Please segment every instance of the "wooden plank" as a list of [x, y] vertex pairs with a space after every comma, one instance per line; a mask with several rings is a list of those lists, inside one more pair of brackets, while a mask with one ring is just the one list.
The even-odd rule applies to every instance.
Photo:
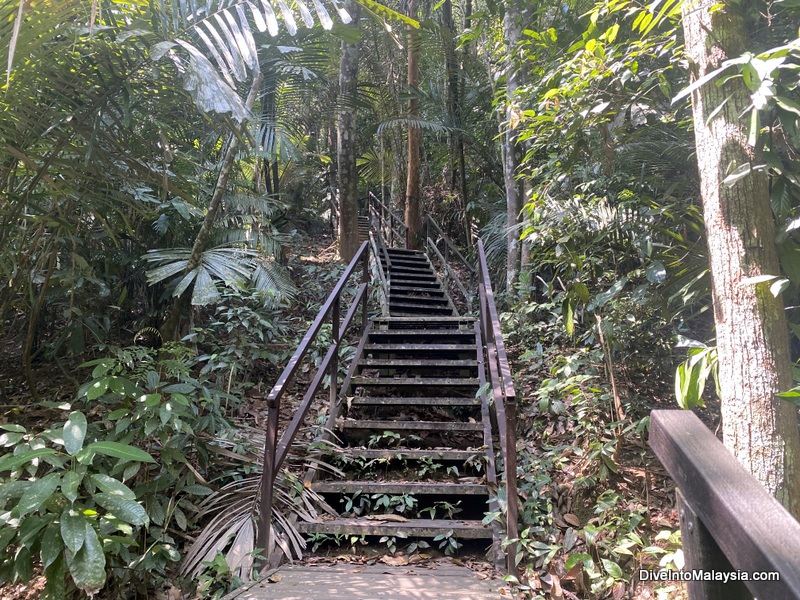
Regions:
[[467, 324], [471, 327], [476, 320], [474, 317], [466, 316], [436, 317], [404, 317], [383, 316], [372, 319], [377, 323], [404, 323], [413, 321], [422, 323], [426, 326], [430, 324], [451, 323], [460, 323]]
[[766, 600], [800, 600], [800, 572], [797, 561], [800, 556], [800, 524], [736, 460], [705, 425], [691, 411], [671, 410], [656, 410], [651, 413], [650, 445], [681, 491], [689, 506], [702, 522], [735, 569], [751, 572], [780, 572], [780, 581], [745, 582], [753, 594]]
[[447, 298], [441, 297], [414, 295], [399, 293], [395, 290], [391, 290], [390, 299], [390, 303], [396, 303], [400, 302], [437, 306], [447, 305], [449, 302]]
[[353, 406], [362, 405], [383, 405], [406, 406], [476, 406], [480, 404], [481, 400], [473, 397], [466, 397], [462, 398], [456, 397], [354, 397], [351, 402]]
[[394, 358], [376, 359], [363, 358], [359, 360], [359, 364], [364, 367], [379, 367], [386, 368], [409, 367], [437, 367], [464, 368], [477, 367], [478, 363], [477, 360], [471, 359], [398, 359]]
[[426, 459], [448, 461], [465, 461], [477, 457], [484, 456], [484, 450], [451, 450], [395, 448], [391, 449], [348, 448], [341, 452], [337, 452], [337, 455], [342, 455], [367, 459], [408, 460], [421, 460]]
[[354, 386], [378, 386], [382, 387], [391, 386], [441, 386], [478, 387], [479, 383], [477, 378], [466, 378], [408, 377], [404, 378], [394, 377], [353, 377], [350, 383]]
[[419, 311], [423, 313], [435, 314], [452, 314], [452, 309], [447, 306], [442, 306], [426, 305], [422, 303], [397, 302], [390, 300], [390, 310], [407, 313]]
[[452, 530], [454, 538], [467, 539], [486, 539], [492, 537], [492, 532], [489, 527], [482, 525], [481, 521], [473, 520], [412, 519], [404, 522], [372, 520], [368, 519], [340, 518], [325, 521], [307, 522], [299, 522], [296, 526], [301, 533], [310, 533], [378, 535], [394, 535], [402, 531], [406, 536], [428, 537], [434, 537]]
[[418, 351], [426, 352], [443, 351], [462, 351], [466, 352], [471, 351], [473, 352], [477, 349], [474, 343], [468, 344], [369, 344], [365, 347], [365, 351], [401, 352]]
[[481, 423], [477, 423], [449, 421], [402, 421], [380, 420], [348, 420], [340, 422], [342, 429], [398, 430], [425, 431], [438, 431], [442, 432], [455, 431], [482, 431], [483, 427]]
[[363, 493], [388, 494], [435, 495], [463, 495], [482, 496], [487, 494], [488, 490], [487, 486], [479, 484], [449, 483], [391, 482], [357, 481], [317, 481], [312, 484], [312, 490], [321, 493], [352, 493], [359, 492]]
[[508, 585], [496, 580], [478, 578], [478, 574], [463, 566], [423, 562], [399, 567], [391, 567], [385, 564], [341, 564], [329, 563], [306, 565], [299, 563], [283, 565], [279, 570], [266, 573], [260, 582], [251, 583], [228, 596], [224, 600], [350, 600], [493, 600], [512, 597]]
[[[684, 570], [689, 571], [699, 569], [708, 571], [729, 572], [734, 570], [732, 566], [723, 553], [702, 521], [686, 502], [679, 490], [676, 490], [678, 511], [679, 511], [682, 544], [685, 560]], [[698, 580], [687, 581], [687, 589], [690, 599], [717, 600], [752, 600], [752, 596], [744, 584], [740, 582], [730, 582], [721, 586], [719, 582]]]

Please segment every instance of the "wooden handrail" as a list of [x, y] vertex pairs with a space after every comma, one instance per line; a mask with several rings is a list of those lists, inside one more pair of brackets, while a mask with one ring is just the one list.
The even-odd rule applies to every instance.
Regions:
[[435, 242], [429, 237], [427, 237], [426, 242], [442, 263], [443, 267], [447, 273], [455, 282], [457, 286], [467, 300], [470, 297], [464, 285], [461, 281], [456, 272], [452, 270], [445, 257], [444, 257], [436, 246]]
[[[396, 233], [404, 248], [408, 246], [408, 229], [403, 218], [379, 199], [370, 191], [368, 195], [371, 207], [376, 204], [381, 208], [381, 212], [374, 211], [379, 220], [380, 228], [387, 226], [391, 234], [390, 244], [394, 242], [393, 237]], [[399, 225], [399, 229], [394, 226], [395, 221]], [[388, 214], [388, 219], [384, 217], [384, 213]]]
[[[268, 412], [263, 473], [259, 493], [256, 547], [262, 549], [268, 556], [272, 509], [273, 487], [275, 479], [326, 375], [330, 374], [331, 402], [335, 401], [337, 394], [338, 355], [342, 340], [350, 327], [358, 310], [362, 309], [361, 330], [366, 327], [369, 272], [370, 241], [364, 241], [338, 281], [304, 336], [296, 350], [267, 397]], [[317, 370], [289, 424], [278, 443], [278, 420], [281, 399], [301, 363], [330, 314], [331, 329], [331, 345]], [[342, 293], [360, 263], [362, 267], [362, 280], [343, 320], [340, 319]]]
[[[493, 409], [497, 426], [504, 471], [504, 478], [506, 486], [506, 535], [509, 540], [516, 540], [518, 536], [518, 508], [516, 444], [516, 394], [503, 339], [499, 318], [494, 298], [483, 242], [478, 239], [478, 269], [480, 308], [480, 326], [486, 350], [486, 360], [493, 399]], [[510, 573], [516, 572], [517, 542], [510, 542], [506, 549], [507, 568]]]
[[491, 285], [490, 277], [484, 248], [482, 240], [478, 240], [478, 253], [480, 273], [480, 281], [486, 288], [488, 309], [493, 330], [494, 340], [496, 344], [501, 377], [503, 382], [504, 394], [506, 398], [516, 398], [516, 394], [504, 344], [501, 332], [499, 319]]
[[680, 410], [655, 410], [651, 412], [649, 444], [676, 484], [679, 490], [682, 539], [686, 571], [701, 570], [708, 572], [768, 572], [780, 574], [777, 581], [748, 580], [743, 582], [701, 581], [693, 580], [688, 583], [689, 599], [694, 600], [714, 598], [736, 600], [753, 596], [767, 600], [800, 600], [800, 571], [797, 560], [800, 555], [800, 524], [734, 457], [693, 412]]
[[451, 251], [455, 253], [464, 265], [473, 275], [476, 274], [476, 269], [463, 255], [444, 232], [434, 219], [430, 215], [426, 218], [430, 224], [436, 230], [440, 237], [450, 249]]

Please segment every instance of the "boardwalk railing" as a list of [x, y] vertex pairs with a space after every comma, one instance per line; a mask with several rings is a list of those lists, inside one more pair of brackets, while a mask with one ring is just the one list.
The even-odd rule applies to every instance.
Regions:
[[[518, 539], [518, 509], [516, 439], [516, 394], [502, 335], [499, 318], [494, 298], [483, 242], [478, 239], [478, 267], [480, 310], [479, 327], [485, 350], [485, 362], [488, 373], [488, 381], [493, 402], [490, 403], [492, 419], [499, 438], [500, 451], [503, 461], [503, 473], [506, 486], [506, 535], [509, 540]], [[506, 548], [507, 568], [510, 573], [516, 573], [517, 544], [512, 542]]]
[[[463, 298], [463, 306], [459, 307], [464, 314], [472, 313], [474, 308], [475, 292], [471, 291], [476, 287], [475, 277], [477, 273], [475, 268], [442, 230], [433, 218], [428, 216], [425, 222], [425, 230], [426, 248], [432, 263], [440, 265], [441, 276], [446, 290], [450, 291], [450, 282], [454, 283]], [[454, 267], [456, 263], [469, 279], [465, 281]]]
[[369, 196], [370, 215], [377, 224], [376, 228], [391, 247], [397, 247], [404, 248], [408, 246], [408, 229], [402, 216], [385, 204], [376, 196], [370, 191]]
[[[326, 375], [330, 375], [330, 398], [332, 404], [336, 402], [338, 393], [339, 351], [342, 340], [353, 323], [357, 312], [361, 311], [360, 328], [362, 334], [367, 325], [368, 288], [370, 279], [369, 261], [370, 257], [370, 241], [364, 241], [347, 267], [306, 333], [297, 349], [267, 397], [268, 413], [263, 473], [259, 494], [256, 546], [269, 553], [269, 537], [272, 515], [273, 489], [275, 478], [279, 472], [290, 448]], [[330, 345], [290, 422], [278, 441], [278, 421], [282, 396], [292, 383], [296, 372], [326, 322], [331, 324], [331, 340]], [[361, 282], [344, 318], [341, 318], [342, 296], [352, 278], [359, 269], [361, 265]]]
[[[756, 597], [762, 600], [800, 600], [800, 524], [741, 465], [693, 412], [676, 410], [656, 410], [651, 413], [650, 446], [677, 485], [685, 566], [684, 572], [698, 570], [705, 571], [707, 580], [693, 580], [688, 583], [689, 600], [741, 600]], [[737, 581], [714, 580], [714, 573], [738, 575]], [[762, 573], [768, 574], [768, 580], [762, 580]]]

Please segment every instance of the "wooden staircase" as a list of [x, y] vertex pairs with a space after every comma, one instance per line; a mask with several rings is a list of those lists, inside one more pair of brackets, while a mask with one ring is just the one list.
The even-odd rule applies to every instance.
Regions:
[[315, 480], [316, 470], [307, 479], [313, 490], [320, 494], [338, 516], [299, 524], [300, 531], [310, 534], [385, 536], [399, 538], [438, 538], [432, 544], [453, 552], [465, 539], [493, 539], [494, 529], [481, 523], [489, 508], [489, 482], [486, 477], [488, 463], [494, 471], [494, 459], [486, 454], [491, 444], [491, 425], [477, 393], [485, 379], [479, 330], [475, 318], [459, 316], [424, 253], [391, 247], [380, 263], [389, 284], [389, 315], [375, 318], [370, 322], [356, 350], [356, 355], [342, 387], [344, 400], [335, 428], [342, 448], [331, 456], [345, 477]]
[[[313, 403], [318, 402], [323, 381], [330, 381], [328, 419], [320, 437], [303, 452], [311, 462], [303, 484], [315, 492], [323, 510], [320, 517], [296, 523], [292, 528], [316, 542], [375, 538], [393, 552], [414, 540], [416, 548], [433, 547], [452, 553], [467, 543], [490, 549], [494, 563], [514, 569], [515, 543], [504, 546], [502, 537], [517, 538], [515, 393], [506, 356], [482, 243], [477, 244], [478, 266], [471, 266], [431, 220], [426, 243], [429, 254], [385, 244], [404, 244], [407, 236], [399, 217], [382, 205], [380, 214], [371, 206], [372, 231], [349, 264], [267, 398], [269, 410], [255, 546], [267, 549], [268, 558], [276, 548], [272, 523], [273, 484]], [[281, 398], [325, 323], [330, 322], [331, 342], [282, 436], [277, 435]], [[452, 284], [450, 289], [480, 300], [476, 317], [461, 315], [429, 258]], [[443, 241], [477, 278], [465, 286], [436, 245]], [[360, 321], [355, 351], [339, 386], [339, 360], [346, 335]], [[348, 305], [344, 292], [360, 271], [361, 283]], [[370, 307], [370, 286], [377, 284], [381, 303], [380, 312]], [[487, 513], [502, 514], [504, 519], [483, 523]], [[471, 305], [459, 296], [459, 307]], [[502, 508], [497, 498], [506, 498]]]

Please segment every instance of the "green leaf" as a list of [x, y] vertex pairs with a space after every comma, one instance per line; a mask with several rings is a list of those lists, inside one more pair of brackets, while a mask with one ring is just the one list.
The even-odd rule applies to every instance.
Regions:
[[4, 550], [8, 545], [17, 535], [17, 530], [10, 527], [6, 527], [0, 530], [0, 552]]
[[206, 496], [211, 494], [214, 492], [211, 488], [197, 484], [194, 484], [183, 487], [180, 491], [190, 494], [201, 496]]
[[41, 541], [40, 556], [43, 568], [46, 569], [61, 555], [64, 545], [57, 528], [51, 526], [46, 528]]
[[32, 483], [22, 496], [17, 506], [20, 517], [36, 510], [52, 496], [61, 481], [61, 476], [57, 473], [51, 473]]
[[68, 471], [64, 476], [61, 485], [61, 490], [64, 495], [70, 502], [74, 502], [77, 498], [78, 492], [78, 487], [83, 477], [74, 471]]
[[138, 448], [129, 445], [116, 442], [104, 441], [90, 444], [83, 450], [88, 454], [96, 453], [117, 458], [124, 460], [152, 463], [156, 462], [150, 454]]
[[135, 500], [136, 498], [135, 493], [127, 486], [125, 484], [114, 478], [104, 474], [97, 474], [90, 477], [90, 478], [98, 488], [107, 493], [113, 495], [130, 500]]
[[592, 559], [590, 555], [586, 553], [575, 553], [570, 555], [565, 562], [564, 568], [568, 571], [580, 563], [584, 563], [584, 564], [588, 561], [592, 562]]
[[775, 96], [774, 100], [779, 107], [787, 111], [790, 111], [800, 117], [800, 104], [786, 97], [779, 96]]
[[608, 559], [601, 559], [603, 566], [609, 575], [615, 579], [624, 579], [624, 574], [620, 566], [615, 562]]
[[15, 455], [6, 455], [0, 458], [0, 472], [7, 471], [12, 471], [25, 464], [41, 457], [52, 455], [56, 453], [52, 448], [42, 448]]
[[63, 436], [65, 448], [69, 455], [74, 455], [82, 449], [87, 429], [87, 420], [84, 414], [79, 411], [75, 411], [70, 414], [64, 428]]
[[86, 395], [88, 400], [93, 400], [101, 396], [106, 393], [108, 385], [108, 378], [103, 378], [93, 383], [88, 387], [86, 391]]
[[87, 595], [93, 595], [101, 589], [105, 583], [106, 577], [105, 568], [106, 562], [102, 546], [93, 527], [89, 522], [84, 521], [84, 542], [82, 547], [68, 563], [70, 573], [76, 586]]
[[138, 502], [116, 495], [103, 493], [99, 493], [94, 495], [94, 499], [97, 503], [119, 519], [135, 526], [145, 525], [149, 523], [149, 519], [144, 509]]
[[67, 507], [63, 511], [60, 518], [60, 529], [61, 537], [67, 549], [74, 554], [78, 552], [84, 544], [85, 538], [85, 520], [81, 514]]
[[22, 426], [17, 424], [5, 423], [7, 424], [0, 425], [0, 430], [8, 431], [18, 433], [25, 433], [26, 429]]

